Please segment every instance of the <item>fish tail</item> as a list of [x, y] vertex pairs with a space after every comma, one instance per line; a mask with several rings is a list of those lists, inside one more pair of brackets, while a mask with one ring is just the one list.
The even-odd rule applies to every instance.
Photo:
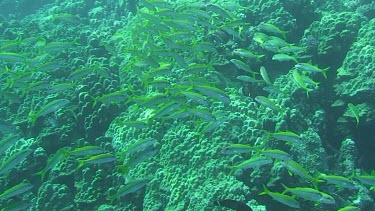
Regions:
[[263, 187], [263, 192], [262, 192], [257, 195], [265, 195], [269, 193], [270, 192], [264, 184], [262, 185]]
[[263, 131], [265, 132], [267, 137], [266, 136], [265, 142], [268, 142], [269, 141], [271, 137], [271, 133], [265, 130]]
[[13, 79], [9, 77], [7, 77], [6, 80], [5, 87], [8, 88], [12, 88], [13, 87], [15, 82], [14, 79]]
[[66, 150], [68, 149], [62, 148], [60, 149], [63, 154], [63, 159], [69, 156], [70, 155], [70, 151]]
[[34, 113], [30, 112], [29, 117], [29, 121], [33, 127], [34, 124], [35, 126], [35, 123], [38, 117], [38, 115]]
[[324, 182], [324, 180], [320, 180], [319, 178], [313, 178], [313, 180], [311, 182], [314, 188], [318, 190], [319, 188], [318, 184], [320, 183], [318, 182]]
[[120, 172], [124, 175], [126, 175], [129, 171], [129, 167], [126, 163], [126, 165], [118, 165], [118, 168]]
[[285, 41], [286, 39], [286, 33], [287, 35], [288, 31], [282, 31], [282, 35], [284, 39]]
[[327, 78], [326, 70], [324, 70], [323, 72], [322, 70], [322, 74], [326, 80]]
[[281, 184], [285, 190], [281, 193], [284, 194], [288, 192], [290, 188], [285, 185], [286, 184], [281, 183]]
[[46, 172], [45, 170], [42, 170], [32, 175], [36, 175], [39, 176], [40, 175], [41, 176], [41, 180], [43, 183]]
[[94, 102], [92, 108], [94, 108], [96, 106], [97, 102], [98, 102], [96, 98], [91, 95], [87, 95], [90, 97], [94, 100]]
[[77, 161], [79, 164], [77, 168], [78, 169], [79, 169], [85, 165], [85, 161], [83, 160], [77, 160]]
[[230, 167], [225, 167], [230, 170], [228, 174], [229, 176], [233, 175], [233, 174], [236, 170], [237, 169], [233, 166], [228, 166]]

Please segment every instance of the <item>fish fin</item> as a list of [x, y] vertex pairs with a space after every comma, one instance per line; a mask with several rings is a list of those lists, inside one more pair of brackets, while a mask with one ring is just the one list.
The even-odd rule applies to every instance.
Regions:
[[352, 169], [352, 173], [351, 174], [348, 178], [349, 179], [353, 179], [356, 175], [356, 173], [354, 169]]
[[291, 189], [284, 184], [282, 182], [281, 184], [285, 190], [281, 193], [284, 194], [290, 191], [288, 190]]
[[264, 184], [262, 184], [263, 188], [263, 192], [262, 192], [257, 195], [265, 195], [269, 193], [270, 192]]
[[79, 164], [77, 168], [78, 169], [79, 169], [85, 165], [85, 161], [83, 160], [77, 160], [77, 161]]
[[307, 88], [305, 89], [308, 100], [309, 98], [309, 92], [315, 90], [313, 89]]
[[120, 172], [124, 175], [126, 175], [129, 171], [128, 165], [118, 165], [118, 168]]
[[97, 100], [94, 96], [90, 95], [87, 95], [92, 98], [94, 102], [92, 107], [93, 109], [96, 105], [98, 101]]
[[229, 167], [230, 171], [228, 175], [231, 176], [232, 176], [235, 171], [238, 170], [233, 166], [231, 166]]
[[327, 79], [327, 76], [326, 71], [322, 71], [322, 73], [325, 79]]
[[32, 126], [34, 126], [38, 117], [39, 116], [31, 111], [29, 114], [29, 122], [30, 122]]
[[312, 181], [312, 183], [315, 189], [318, 190], [319, 190], [319, 188], [318, 184], [321, 182], [326, 182], [323, 180], [318, 179], [320, 178], [314, 178]]
[[40, 176], [41, 176], [41, 180], [43, 183], [45, 175], [47, 171], [45, 171], [44, 169], [40, 171], [33, 174], [33, 175]]
[[264, 130], [264, 132], [265, 132], [267, 137], [266, 138], [265, 142], [268, 142], [271, 138], [271, 133], [268, 131]]

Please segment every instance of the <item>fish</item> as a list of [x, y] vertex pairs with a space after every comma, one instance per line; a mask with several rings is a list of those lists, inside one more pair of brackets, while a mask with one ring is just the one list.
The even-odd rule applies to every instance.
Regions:
[[18, 200], [14, 202], [5, 207], [2, 207], [2, 211], [21, 211], [26, 210], [33, 206], [34, 204], [30, 201], [22, 201]]
[[355, 187], [353, 181], [347, 178], [342, 176], [332, 175], [328, 175], [320, 173], [319, 174], [317, 178], [318, 179], [322, 179], [328, 183], [331, 184], [333, 184], [341, 188], [355, 189]]
[[212, 43], [208, 42], [199, 42], [197, 43], [192, 46], [194, 51], [197, 52], [217, 52], [216, 48]]
[[233, 14], [232, 14], [228, 11], [218, 5], [210, 3], [206, 5], [206, 9], [209, 11], [211, 11], [218, 14], [219, 15], [223, 18], [231, 19], [233, 18]]
[[154, 156], [158, 151], [156, 148], [152, 147], [148, 147], [148, 148], [142, 150], [135, 153], [131, 155], [130, 159], [123, 165], [120, 165], [118, 166], [121, 171], [122, 174], [126, 175], [129, 171], [129, 169], [146, 160]]
[[306, 52], [307, 51], [307, 47], [303, 47], [291, 45], [286, 46], [282, 47], [281, 47], [277, 53], [286, 54], [290, 53], [297, 54], [302, 52]]
[[237, 59], [230, 59], [230, 62], [234, 64], [237, 68], [245, 71], [254, 75], [256, 74], [258, 73], [256, 73], [252, 70], [251, 69], [249, 66], [242, 61]]
[[296, 58], [296, 57], [285, 54], [275, 54], [274, 56], [273, 54], [272, 60], [281, 61], [295, 61], [293, 62], [298, 63], [297, 59]]
[[266, 41], [260, 46], [264, 49], [271, 52], [275, 53], [279, 51], [280, 47], [273, 42], [272, 42], [269, 40]]
[[99, 74], [97, 75], [102, 77], [105, 78], [111, 78], [111, 74], [109, 69], [102, 67], [98, 67], [97, 69], [96, 67], [96, 73]]
[[138, 105], [143, 107], [143, 106], [151, 108], [155, 108], [157, 104], [158, 105], [159, 105], [167, 101], [170, 98], [167, 98], [164, 94], [156, 93], [152, 95], [142, 96], [132, 96], [128, 98], [130, 99], [128, 100], [133, 101], [138, 104]]
[[52, 53], [64, 51], [71, 48], [73, 45], [77, 45], [78, 43], [75, 41], [71, 41], [73, 42], [52, 42], [45, 45], [42, 49], [44, 51], [50, 53]]
[[348, 103], [348, 107], [353, 116], [355, 117], [357, 125], [356, 123], [357, 128], [358, 127], [360, 119], [360, 114], [358, 109], [354, 104], [350, 103]]
[[253, 39], [253, 40], [261, 45], [263, 45], [266, 41], [270, 39], [269, 36], [263, 33], [257, 32], [259, 33], [255, 33]]
[[361, 183], [372, 186], [375, 186], [375, 175], [356, 175], [358, 176], [354, 176], [354, 178], [361, 182]]
[[168, 115], [172, 114], [175, 110], [181, 106], [181, 104], [177, 102], [173, 101], [172, 102], [162, 105], [159, 109], [153, 112], [153, 116], [149, 119], [148, 126], [150, 123], [150, 121], [156, 118], [160, 118], [165, 116]]
[[2, 193], [0, 195], [0, 199], [3, 200], [10, 198], [14, 196], [22, 194], [28, 191], [34, 187], [32, 184], [27, 181], [24, 181], [6, 190]]
[[52, 17], [52, 21], [56, 21], [72, 24], [77, 25], [81, 23], [81, 21], [79, 17], [75, 15], [66, 13], [61, 13], [63, 14], [53, 14]]
[[289, 192], [298, 197], [306, 200], [313, 201], [318, 203], [329, 204], [335, 204], [335, 201], [333, 197], [325, 193], [312, 188], [300, 187], [290, 188], [282, 184], [285, 189], [284, 193]]
[[167, 75], [173, 74], [172, 73], [171, 69], [172, 65], [171, 63], [160, 63], [158, 68], [155, 68], [148, 72], [147, 73], [147, 77], [166, 76]]
[[66, 151], [62, 148], [61, 148], [53, 155], [49, 158], [45, 167], [40, 171], [34, 174], [35, 175], [40, 175], [41, 177], [41, 181], [44, 181], [45, 174], [50, 170], [54, 168], [57, 164], [64, 160], [67, 156], [67, 155]]
[[145, 186], [149, 181], [148, 179], [139, 179], [137, 180], [133, 180], [128, 182], [114, 194], [107, 197], [107, 199], [111, 201], [110, 203], [112, 204], [115, 199], [122, 197], [131, 193], [133, 193], [139, 190]]
[[216, 120], [217, 121], [211, 122], [209, 122], [203, 129], [201, 133], [201, 134], [209, 132], [215, 129], [221, 125], [225, 122], [226, 122], [230, 119], [227, 117], [222, 117], [216, 118], [215, 116]]
[[279, 131], [275, 133], [271, 133], [267, 131], [266, 130], [267, 136], [267, 140], [271, 139], [269, 138], [274, 138], [278, 140], [287, 142], [299, 144], [299, 143], [303, 143], [303, 142], [300, 136], [297, 134], [293, 132], [289, 131]]
[[28, 45], [32, 45], [36, 43], [41, 40], [45, 39], [45, 38], [37, 36], [32, 36], [27, 38], [26, 38], [22, 40], [22, 42]]
[[264, 96], [259, 96], [255, 97], [255, 100], [262, 105], [271, 109], [275, 111], [282, 112], [286, 111], [285, 110], [285, 109], [279, 107], [273, 102], [271, 100]]
[[17, 127], [13, 124], [6, 121], [0, 119], [0, 133], [7, 134], [13, 134], [18, 132]]
[[309, 76], [303, 74], [301, 75], [302, 81], [306, 84], [310, 84], [314, 86], [315, 86], [316, 89], [320, 83], [321, 82], [317, 82], [310, 78]]
[[90, 145], [91, 146], [87, 146], [76, 148], [73, 150], [67, 150], [66, 153], [67, 155], [78, 156], [84, 156], [100, 154], [104, 153], [104, 149], [98, 146], [94, 146]]
[[66, 105], [70, 103], [70, 101], [66, 99], [58, 99], [56, 100], [55, 100], [42, 107], [38, 112], [35, 112], [31, 111], [29, 115], [29, 119], [32, 124], [33, 126], [39, 117], [44, 116], [48, 114], [56, 111], [60, 109]]
[[308, 98], [309, 96], [309, 92], [313, 90], [313, 89], [308, 88], [302, 78], [297, 69], [293, 69], [292, 73], [292, 77], [295, 83], [300, 87], [306, 91], [306, 94]]
[[169, 3], [165, 1], [161, 0], [149, 0], [151, 1], [147, 1], [155, 7], [161, 9], [173, 9], [173, 6]]
[[302, 71], [317, 73], [322, 73], [325, 78], [327, 78], [326, 71], [327, 73], [327, 70], [331, 67], [329, 67], [322, 69], [321, 69], [317, 66], [315, 66], [309, 63], [299, 63], [295, 65], [295, 69], [296, 68]]
[[250, 76], [244, 75], [240, 75], [236, 77], [238, 78], [236, 79], [249, 83], [260, 83], [263, 81], [254, 78]]
[[194, 84], [193, 89], [198, 91], [207, 96], [218, 100], [224, 103], [225, 104], [229, 104], [231, 101], [229, 97], [226, 93], [219, 89], [215, 87], [203, 85], [195, 85]]
[[253, 211], [246, 203], [239, 201], [231, 199], [222, 199], [214, 202], [214, 205], [217, 206], [229, 208], [230, 210], [241, 211]]
[[[189, 41], [194, 39], [196, 38], [192, 35], [194, 34], [182, 32], [174, 32], [176, 33], [172, 33], [168, 34], [168, 38], [170, 38], [172, 40], [176, 40]], [[165, 52], [165, 54], [163, 55], [157, 54], [155, 55], [162, 56], [169, 56], [171, 55], [170, 52]], [[155, 54], [155, 51], [152, 53]], [[158, 53], [157, 51], [156, 53]]]
[[2, 138], [0, 142], [0, 155], [4, 153], [8, 148], [18, 141], [21, 140], [21, 136], [18, 134], [11, 134], [7, 136]]
[[263, 87], [263, 90], [268, 92], [271, 93], [276, 94], [280, 94], [284, 95], [288, 94], [288, 93], [277, 88], [273, 86], [267, 86]]
[[26, 63], [28, 58], [23, 55], [17, 53], [9, 52], [0, 52], [0, 59], [6, 62], [13, 63]]
[[14, 51], [26, 44], [22, 39], [22, 38], [23, 37], [19, 36], [13, 40], [0, 40], [0, 52], [9, 51]]
[[299, 202], [292, 197], [291, 196], [276, 192], [273, 192], [269, 191], [265, 185], [263, 185], [263, 189], [265, 190], [258, 195], [264, 195], [266, 194], [270, 196], [275, 200], [283, 204], [293, 208], [300, 209], [300, 205]]
[[293, 45], [289, 43], [285, 41], [285, 40], [278, 37], [273, 36], [269, 36], [269, 41], [268, 39], [265, 43], [264, 42], [262, 46], [266, 44], [272, 46], [273, 46], [278, 49], [277, 50], [273, 52], [277, 53], [280, 49], [281, 48], [283, 47]]
[[214, 69], [212, 65], [210, 63], [209, 65], [205, 64], [200, 64], [192, 63], [194, 64], [190, 64], [185, 68], [185, 72], [184, 73], [188, 75], [193, 74], [197, 74], [197, 73], [210, 71]]
[[14, 78], [7, 78], [7, 87], [11, 88], [13, 87], [17, 87], [26, 88], [27, 86], [27, 82], [31, 80], [36, 78], [36, 75], [34, 74], [30, 71], [30, 72], [23, 73], [19, 74], [15, 74]]
[[156, 7], [150, 2], [146, 0], [142, 0], [144, 1], [140, 1], [140, 4], [149, 10], [154, 12], [156, 11]]
[[238, 32], [231, 27], [227, 25], [224, 25], [220, 27], [221, 30], [234, 37], [235, 38], [239, 39], [240, 40], [245, 40], [241, 37], [241, 33], [242, 27], [239, 27], [239, 31]]
[[74, 83], [61, 83], [63, 84], [58, 84], [54, 85], [48, 89], [47, 93], [51, 94], [56, 93], [57, 93], [71, 89], [72, 89], [76, 86], [75, 85]]
[[1, 95], [3, 100], [6, 100], [12, 103], [16, 103], [17, 104], [22, 103], [22, 101], [19, 95], [14, 93], [3, 91], [1, 91], [0, 94]]
[[15, 167], [31, 154], [34, 151], [30, 149], [24, 149], [26, 150], [22, 150], [13, 154], [8, 158], [4, 161], [2, 163], [0, 167], [0, 175], [7, 173], [7, 172]]
[[286, 39], [286, 35], [288, 31], [284, 31], [279, 28], [276, 26], [270, 23], [266, 23], [265, 22], [261, 23], [258, 27], [262, 30], [268, 32], [270, 32], [274, 34], [282, 35], [283, 38]]
[[126, 101], [129, 97], [126, 90], [120, 90], [107, 94], [103, 94], [102, 96], [94, 98], [94, 103], [92, 107], [94, 107], [96, 106], [98, 102], [100, 102], [107, 105], [113, 103], [117, 103]]
[[173, 113], [165, 117], [164, 119], [180, 119], [188, 117], [192, 116], [191, 115], [191, 114], [188, 110], [187, 108], [184, 108], [180, 109]]
[[181, 91], [181, 94], [187, 97], [187, 98], [197, 102], [200, 104], [204, 105], [208, 105], [208, 101], [206, 97], [200, 94], [195, 92], [185, 91]]
[[125, 150], [121, 152], [122, 155], [127, 154], [131, 154], [137, 152], [141, 150], [147, 149], [147, 148], [152, 146], [157, 143], [157, 140], [152, 138], [148, 138], [148, 139], [141, 140], [131, 145]]
[[259, 60], [265, 56], [266, 55], [259, 55], [255, 54], [252, 52], [248, 50], [240, 48], [241, 49], [235, 49], [231, 52], [235, 55], [237, 55], [241, 57], [248, 58], [252, 59]]
[[48, 89], [50, 86], [50, 82], [48, 81], [39, 81], [29, 84], [27, 88], [23, 90], [22, 89], [23, 93], [26, 93], [30, 91], [39, 91], [44, 89]]
[[168, 88], [172, 86], [171, 82], [169, 80], [165, 79], [158, 79], [151, 81], [146, 84], [148, 85], [159, 88]]
[[195, 108], [187, 108], [187, 111], [192, 114], [205, 120], [209, 122], [213, 122], [216, 121], [215, 115], [214, 117], [208, 110]]
[[266, 83], [267, 84], [271, 86], [272, 86], [272, 82], [270, 80], [267, 72], [264, 66], [261, 66], [260, 69], [260, 73], [263, 79]]
[[285, 168], [287, 168], [290, 174], [294, 174], [299, 176], [305, 179], [306, 179], [311, 182], [316, 182], [316, 179], [309, 174], [309, 172], [298, 163], [296, 161], [290, 160], [279, 161]]
[[97, 155], [94, 155], [88, 158], [89, 159], [81, 160], [77, 160], [77, 161], [79, 164], [77, 168], [78, 169], [88, 164], [99, 164], [112, 162], [116, 161], [116, 156], [112, 154], [101, 154]]
[[291, 160], [291, 157], [288, 153], [278, 149], [268, 149], [266, 150], [262, 150], [260, 151], [260, 155], [264, 155], [277, 160], [282, 160], [286, 161], [287, 160]]
[[72, 72], [69, 76], [69, 80], [71, 81], [75, 81], [88, 75], [91, 73], [94, 73], [96, 67], [83, 67], [81, 68], [80, 68]]
[[343, 207], [337, 210], [338, 211], [358, 211], [362, 210], [358, 207], [353, 206], [349, 205], [350, 206]]
[[269, 164], [273, 162], [270, 158], [262, 156], [255, 156], [236, 165], [230, 167], [231, 170], [229, 174], [232, 175], [233, 173], [234, 172], [240, 169], [257, 168], [258, 168], [265, 165]]
[[242, 144], [231, 144], [229, 145], [223, 149], [221, 153], [227, 155], [231, 155], [241, 153], [247, 153], [256, 151], [260, 150], [258, 148], [250, 145]]
[[33, 71], [38, 72], [52, 72], [58, 69], [62, 66], [63, 60], [54, 60], [56, 61], [47, 62], [40, 65], [39, 65], [33, 69]]

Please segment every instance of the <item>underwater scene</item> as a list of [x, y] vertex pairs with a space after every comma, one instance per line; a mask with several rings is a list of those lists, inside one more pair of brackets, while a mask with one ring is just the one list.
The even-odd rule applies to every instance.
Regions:
[[0, 211], [7, 211], [202, 211], [294, 211], [375, 211], [375, 0], [101, 0], [0, 0]]

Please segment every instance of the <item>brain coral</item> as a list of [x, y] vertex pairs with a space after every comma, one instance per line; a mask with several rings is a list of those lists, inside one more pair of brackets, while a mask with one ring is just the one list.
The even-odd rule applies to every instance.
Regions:
[[374, 69], [375, 65], [375, 40], [372, 38], [375, 37], [375, 19], [372, 19], [369, 23], [363, 26], [360, 30], [358, 36], [358, 40], [355, 42], [346, 56], [342, 67], [338, 69], [337, 79], [335, 87], [336, 94], [342, 97], [346, 98], [350, 98], [355, 97], [357, 101], [362, 101], [359, 99], [374, 99], [375, 95], [375, 80], [374, 82], [375, 73]]
[[317, 54], [321, 56], [328, 57], [334, 57], [337, 62], [337, 59], [341, 60], [349, 49], [352, 43], [355, 41], [357, 33], [363, 22], [366, 18], [356, 13], [348, 12], [340, 12], [338, 13], [328, 13], [324, 15], [320, 21], [316, 21], [310, 25], [310, 26], [305, 32], [303, 40], [307, 40], [312, 37], [317, 40]]

